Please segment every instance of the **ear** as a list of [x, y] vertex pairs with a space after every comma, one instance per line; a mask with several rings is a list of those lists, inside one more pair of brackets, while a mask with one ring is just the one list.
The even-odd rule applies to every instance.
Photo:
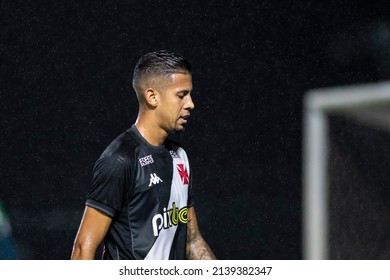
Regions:
[[148, 88], [145, 92], [145, 96], [146, 102], [148, 106], [148, 107], [152, 108], [156, 108], [158, 104], [159, 98], [158, 91], [156, 89], [152, 88]]

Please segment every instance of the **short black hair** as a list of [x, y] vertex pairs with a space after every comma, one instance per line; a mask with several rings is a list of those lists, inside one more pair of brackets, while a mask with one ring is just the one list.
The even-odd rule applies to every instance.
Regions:
[[159, 50], [157, 51], [149, 52], [141, 57], [137, 63], [134, 70], [133, 77], [133, 87], [137, 94], [140, 94], [142, 83], [145, 79], [156, 76], [165, 77], [167, 78], [171, 75], [175, 73], [186, 73], [191, 74], [191, 66], [189, 62], [181, 55], [171, 51], [163, 50]]

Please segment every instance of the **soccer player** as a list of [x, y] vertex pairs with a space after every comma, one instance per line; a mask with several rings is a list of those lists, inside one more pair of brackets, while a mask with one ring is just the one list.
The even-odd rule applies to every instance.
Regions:
[[180, 55], [167, 51], [156, 51], [144, 55], [135, 66], [133, 78], [133, 85], [139, 104], [138, 116], [134, 124], [126, 131], [113, 140], [95, 163], [92, 182], [86, 197], [86, 204], [83, 216], [74, 242], [71, 259], [93, 259], [99, 246], [104, 243], [102, 259], [215, 259], [214, 255], [200, 233], [197, 222], [193, 200], [189, 159], [183, 147], [168, 137], [171, 132], [183, 131], [194, 105], [191, 97], [192, 85], [191, 67], [188, 61]]

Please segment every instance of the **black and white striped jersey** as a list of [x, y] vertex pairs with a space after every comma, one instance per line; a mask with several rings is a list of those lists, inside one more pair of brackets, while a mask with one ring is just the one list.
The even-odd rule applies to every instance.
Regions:
[[168, 139], [160, 146], [153, 146], [147, 143], [134, 125], [130, 129], [118, 136], [106, 149], [95, 163], [92, 182], [87, 195], [86, 205], [104, 213], [112, 218], [112, 224], [104, 240], [103, 259], [185, 259], [188, 208], [193, 206], [190, 166], [186, 152], [179, 144]]

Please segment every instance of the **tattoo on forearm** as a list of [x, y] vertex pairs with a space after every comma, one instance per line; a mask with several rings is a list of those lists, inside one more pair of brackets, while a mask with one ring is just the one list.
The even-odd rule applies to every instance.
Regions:
[[213, 253], [203, 238], [198, 229], [190, 224], [188, 227], [187, 234], [187, 258], [191, 260], [207, 260], [216, 259], [215, 255]]

